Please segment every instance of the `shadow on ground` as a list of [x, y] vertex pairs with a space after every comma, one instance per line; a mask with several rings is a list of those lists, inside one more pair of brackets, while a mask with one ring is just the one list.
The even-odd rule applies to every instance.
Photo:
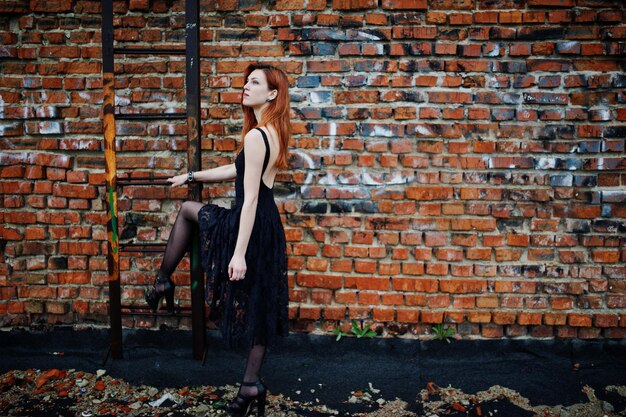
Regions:
[[[449, 344], [441, 341], [342, 338], [338, 343], [333, 337], [293, 334], [272, 348], [265, 365], [265, 380], [271, 392], [267, 416], [490, 416], [523, 417], [542, 416], [579, 417], [626, 416], [626, 341], [532, 340], [456, 341]], [[62, 330], [45, 332], [23, 331], [2, 332], [0, 368], [0, 415], [7, 416], [216, 416], [224, 414], [224, 406], [235, 394], [245, 363], [244, 352], [227, 350], [216, 333], [208, 332], [208, 350], [205, 364], [191, 358], [191, 332], [169, 330], [155, 331], [128, 330], [124, 335], [124, 358], [103, 363], [108, 347], [108, 332], [103, 330]]]

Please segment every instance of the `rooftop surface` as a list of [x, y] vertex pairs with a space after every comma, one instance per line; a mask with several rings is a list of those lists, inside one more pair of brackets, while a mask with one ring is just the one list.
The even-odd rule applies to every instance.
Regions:
[[[292, 334], [271, 349], [266, 359], [263, 375], [271, 394], [267, 416], [507, 416], [626, 416], [626, 340], [451, 340], [451, 344], [441, 340], [367, 339], [345, 337], [338, 341], [328, 336]], [[109, 341], [107, 330], [83, 330], [58, 329], [49, 331], [0, 331], [0, 416], [78, 416], [115, 415], [142, 416], [210, 416], [223, 414], [223, 404], [234, 396], [245, 365], [245, 352], [227, 349], [217, 333], [209, 330], [206, 363], [191, 358], [191, 332], [172, 330], [127, 330], [124, 334], [124, 359], [105, 359]]]

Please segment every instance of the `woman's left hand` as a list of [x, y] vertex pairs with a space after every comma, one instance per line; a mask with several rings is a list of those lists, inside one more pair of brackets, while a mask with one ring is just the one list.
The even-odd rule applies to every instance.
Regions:
[[185, 174], [181, 174], [183, 175], [178, 175], [167, 179], [168, 182], [171, 183], [171, 187], [176, 187], [181, 186], [187, 183], [187, 175]]
[[229, 277], [231, 281], [235, 281], [244, 279], [247, 269], [246, 261], [244, 256], [234, 254], [230, 262], [228, 267], [228, 271]]

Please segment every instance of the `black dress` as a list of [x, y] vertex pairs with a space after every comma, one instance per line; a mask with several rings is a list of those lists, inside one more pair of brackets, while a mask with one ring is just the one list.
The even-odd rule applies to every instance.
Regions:
[[245, 158], [243, 149], [236, 157], [235, 204], [230, 210], [213, 204], [208, 204], [202, 207], [199, 213], [200, 248], [203, 267], [206, 275], [206, 299], [211, 308], [210, 317], [220, 328], [223, 335], [231, 347], [237, 346], [249, 348], [255, 344], [271, 345], [275, 336], [286, 336], [288, 332], [288, 291], [286, 245], [285, 235], [278, 210], [274, 201], [273, 190], [265, 185], [262, 178], [269, 162], [270, 150], [267, 137], [263, 129], [257, 128], [262, 134], [266, 150], [260, 184], [255, 220], [245, 256], [247, 271], [243, 280], [230, 281], [228, 275], [228, 267], [234, 251], [239, 229], [239, 221], [244, 200], [244, 182]]

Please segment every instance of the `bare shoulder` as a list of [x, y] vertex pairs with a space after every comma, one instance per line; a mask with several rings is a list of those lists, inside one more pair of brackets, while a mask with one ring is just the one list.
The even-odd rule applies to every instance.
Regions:
[[258, 129], [254, 128], [249, 131], [245, 136], [245, 145], [247, 145], [249, 141], [250, 142], [257, 142], [261, 141], [262, 143], [262, 135], [259, 131]]
[[264, 143], [261, 132], [256, 129], [251, 129], [245, 136], [244, 147], [244, 151], [247, 159], [250, 158], [263, 160], [266, 151]]

